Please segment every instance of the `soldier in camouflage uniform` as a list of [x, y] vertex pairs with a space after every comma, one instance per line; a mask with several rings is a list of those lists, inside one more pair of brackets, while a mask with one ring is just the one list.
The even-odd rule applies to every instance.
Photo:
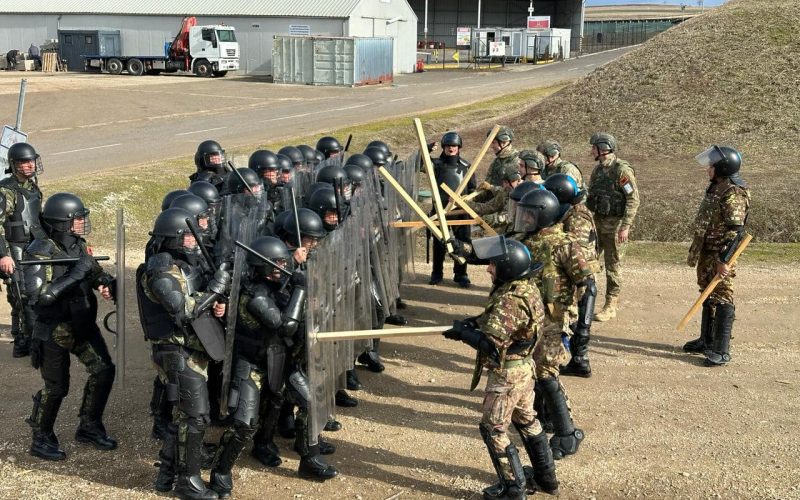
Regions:
[[734, 148], [713, 146], [696, 158], [706, 168], [710, 182], [695, 219], [694, 228], [694, 237], [686, 264], [697, 267], [697, 281], [701, 292], [718, 273], [723, 278], [703, 304], [700, 337], [684, 345], [684, 351], [695, 353], [703, 353], [706, 357], [706, 364], [713, 366], [724, 365], [731, 360], [729, 348], [734, 317], [733, 284], [736, 269], [727, 263], [743, 237], [750, 204], [750, 194], [745, 182], [740, 176], [741, 156]]
[[[549, 175], [543, 186], [557, 196], [563, 215], [560, 220], [565, 232], [577, 240], [590, 267], [596, 272], [600, 269], [596, 254], [597, 239], [593, 216], [585, 204], [586, 191], [580, 189], [576, 181], [566, 173]], [[560, 370], [562, 375], [574, 375], [588, 378], [592, 375], [588, 355], [588, 346], [590, 339], [590, 329], [593, 318], [596, 289], [594, 278], [586, 277], [587, 288], [585, 296], [586, 302], [583, 308], [579, 308], [577, 302], [571, 306], [569, 312], [571, 319], [570, 327], [574, 333], [569, 344], [571, 356], [570, 362]]]
[[626, 249], [630, 230], [640, 203], [634, 170], [627, 161], [618, 158], [614, 153], [617, 148], [617, 142], [614, 137], [607, 133], [595, 133], [590, 140], [593, 156], [598, 162], [592, 173], [588, 190], [587, 206], [593, 213], [598, 236], [598, 251], [603, 254], [607, 281], [605, 303], [601, 311], [594, 316], [596, 321], [608, 321], [616, 316], [621, 285], [620, 272], [622, 258]]
[[[453, 328], [443, 333], [446, 338], [462, 341], [478, 351], [471, 389], [476, 387], [484, 368], [488, 369], [489, 375], [485, 392], [480, 430], [500, 482], [484, 490], [484, 499], [525, 499], [527, 491], [540, 490], [550, 494], [558, 494], [558, 484], [552, 455], [547, 442], [547, 437], [536, 418], [533, 408], [534, 369], [531, 357], [534, 345], [540, 335], [544, 311], [539, 292], [530, 279], [539, 266], [531, 263], [530, 253], [521, 243], [498, 236], [474, 241], [475, 257], [489, 261], [488, 273], [493, 277], [493, 289], [487, 306], [482, 314], [475, 318], [454, 322]], [[532, 469], [523, 469], [517, 449], [506, 434], [512, 421], [519, 432], [532, 464]]]
[[504, 174], [509, 166], [518, 167], [518, 151], [512, 146], [513, 136], [513, 131], [507, 127], [501, 127], [490, 146], [496, 157], [490, 165], [488, 171], [485, 181], [496, 186], [502, 186], [503, 178]]
[[540, 152], [532, 150], [524, 150], [519, 152], [519, 171], [523, 181], [543, 182], [542, 171], [545, 165], [545, 161], [544, 157]]
[[572, 163], [561, 158], [562, 147], [556, 140], [548, 140], [538, 145], [537, 149], [545, 158], [545, 165], [542, 171], [542, 178], [546, 180], [549, 176], [559, 173], [566, 174], [573, 178], [582, 190], [584, 187], [584, 183], [580, 169]]
[[[501, 174], [501, 182], [499, 187], [484, 181], [477, 189], [482, 192], [471, 200], [466, 201], [467, 205], [485, 220], [499, 235], [506, 232], [513, 215], [507, 212], [510, 192], [522, 182], [517, 164], [506, 164]], [[457, 210], [453, 214], [459, 214], [464, 212]]]
[[218, 498], [217, 493], [206, 486], [200, 475], [204, 433], [210, 421], [210, 405], [207, 384], [209, 359], [220, 360], [224, 358], [224, 330], [218, 319], [225, 315], [224, 299], [231, 282], [230, 274], [221, 267], [209, 281], [199, 260], [198, 244], [185, 221], [192, 215], [182, 208], [168, 208], [156, 218], [151, 234], [154, 238], [153, 255], [136, 271], [139, 312], [145, 336], [152, 343], [152, 358], [164, 386], [167, 400], [174, 404], [173, 416], [159, 454], [159, 472], [154, 484], [155, 489], [162, 492], [173, 490], [180, 499], [211, 500]]
[[32, 308], [21, 293], [24, 280], [24, 268], [15, 264], [22, 258], [23, 251], [33, 238], [32, 232], [39, 223], [42, 199], [42, 195], [37, 182], [37, 175], [43, 172], [41, 159], [32, 146], [26, 143], [17, 143], [10, 147], [8, 153], [9, 168], [6, 173], [13, 174], [0, 181], [0, 270], [7, 278], [7, 296], [11, 311], [11, 334], [14, 340], [12, 356], [16, 358], [28, 356], [34, 319]]
[[593, 268], [580, 243], [573, 237], [564, 232], [560, 223], [561, 207], [555, 195], [548, 190], [534, 190], [524, 196], [517, 205], [514, 230], [522, 235], [522, 241], [536, 260], [543, 264], [542, 272], [534, 278], [542, 296], [547, 312], [544, 331], [537, 342], [534, 357], [538, 390], [540, 390], [554, 428], [554, 435], [550, 443], [555, 460], [576, 453], [584, 433], [575, 428], [569, 413], [565, 392], [559, 381], [559, 367], [567, 362], [569, 358], [564, 343], [570, 333], [570, 309], [578, 299], [578, 308], [585, 312], [593, 303], [594, 291]]
[[[39, 368], [44, 382], [44, 388], [33, 397], [33, 409], [28, 421], [34, 431], [30, 453], [34, 456], [48, 460], [63, 460], [67, 456], [60, 448], [53, 427], [62, 402], [69, 390], [69, 379], [70, 352], [85, 366], [88, 373], [79, 414], [80, 423], [75, 435], [76, 441], [90, 444], [100, 450], [114, 450], [118, 443], [106, 434], [102, 419], [115, 376], [115, 368], [104, 340], [96, 323], [98, 303], [92, 289], [98, 290], [107, 301], [113, 298], [114, 281], [93, 258], [83, 237], [90, 231], [89, 212], [78, 197], [69, 193], [56, 193], [49, 198], [43, 208], [41, 216], [43, 235], [33, 240], [26, 250], [25, 257], [29, 260], [39, 260], [43, 263], [29, 266], [25, 274], [25, 294], [34, 307], [35, 321], [31, 351], [31, 360], [34, 368]], [[77, 262], [56, 264], [46, 261], [73, 257]]]

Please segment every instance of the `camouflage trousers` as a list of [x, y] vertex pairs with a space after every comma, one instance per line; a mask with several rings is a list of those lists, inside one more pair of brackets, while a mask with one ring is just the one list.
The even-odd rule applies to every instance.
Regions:
[[30, 423], [46, 434], [52, 432], [57, 414], [64, 397], [68, 394], [70, 382], [70, 354], [74, 354], [84, 366], [88, 373], [79, 414], [82, 422], [101, 421], [113, 384], [115, 373], [115, 367], [100, 331], [94, 323], [83, 325], [81, 331], [76, 331], [74, 323], [66, 322], [54, 325], [41, 322], [36, 322], [37, 338], [43, 338], [45, 331], [51, 331], [49, 340], [37, 340], [33, 348], [38, 351], [33, 355], [37, 359], [45, 387], [34, 398], [34, 407]]
[[[697, 275], [697, 282], [701, 292], [712, 281], [716, 274], [716, 269], [718, 252], [713, 252], [701, 251], [696, 269]], [[709, 297], [708, 301], [714, 304], [726, 303], [734, 305], [734, 298], [733, 279], [736, 275], [735, 266], [730, 273], [723, 279], [719, 283]]]
[[557, 378], [559, 374], [559, 367], [568, 363], [570, 359], [570, 355], [565, 348], [562, 338], [562, 333], [564, 333], [563, 321], [554, 322], [549, 319], [545, 321], [545, 325], [534, 347], [533, 356], [537, 379], [552, 377]]
[[620, 275], [621, 261], [627, 247], [627, 243], [617, 243], [617, 236], [621, 219], [613, 217], [607, 217], [595, 216], [595, 222], [597, 230], [598, 244], [598, 259], [602, 253], [606, 276], [606, 296], [611, 296], [615, 297], [619, 296], [621, 288], [621, 279]]
[[490, 432], [491, 441], [495, 451], [500, 458], [501, 465], [506, 478], [510, 479], [514, 477], [504, 450], [511, 442], [508, 436], [508, 429], [512, 421], [529, 438], [541, 433], [542, 429], [533, 407], [534, 386], [533, 367], [531, 363], [525, 363], [508, 369], [499, 370], [492, 368], [489, 372], [482, 409], [483, 413], [481, 425]]

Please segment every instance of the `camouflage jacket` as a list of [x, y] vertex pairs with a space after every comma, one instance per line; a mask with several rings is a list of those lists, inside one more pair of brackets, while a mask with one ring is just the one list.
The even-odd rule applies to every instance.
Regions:
[[599, 264], [597, 261], [597, 232], [592, 214], [585, 203], [581, 202], [572, 206], [567, 212], [562, 220], [563, 230], [577, 240], [585, 250], [585, 256], [592, 261], [592, 265], [599, 271]]
[[[499, 360], [501, 364], [506, 361], [527, 358], [532, 351], [544, 318], [544, 308], [539, 291], [530, 279], [523, 279], [499, 285], [492, 293], [483, 313], [476, 320], [478, 327], [495, 344], [500, 355]], [[480, 359], [481, 363], [485, 366], [490, 366], [489, 359]], [[506, 352], [513, 346], [514, 355]]]
[[597, 216], [618, 220], [621, 227], [629, 227], [633, 224], [640, 202], [639, 193], [636, 183], [634, 170], [627, 161], [619, 159], [612, 153], [606, 161], [595, 166], [590, 179], [586, 204], [591, 211]]
[[557, 304], [566, 309], [574, 303], [576, 287], [588, 277], [593, 275], [596, 271], [591, 258], [586, 256], [585, 250], [577, 240], [563, 231], [562, 226], [559, 224], [543, 229], [534, 234], [526, 235], [523, 242], [531, 252], [533, 261], [542, 263], [544, 267], [541, 272], [535, 276], [534, 280], [540, 291], [545, 304], [550, 305]]
[[737, 234], [745, 224], [748, 215], [750, 204], [750, 195], [748, 189], [726, 178], [716, 182], [712, 182], [706, 191], [705, 196], [699, 207], [694, 223], [694, 237], [696, 243], [692, 246], [707, 252], [722, 252], [733, 241]]
[[581, 170], [574, 164], [560, 158], [555, 161], [554, 165], [548, 166], [546, 164], [541, 173], [542, 178], [545, 179], [554, 174], [561, 173], [566, 174], [573, 178], [581, 189], [585, 188]]
[[507, 210], [508, 208], [509, 194], [505, 189], [495, 186], [491, 189], [482, 191], [472, 200], [466, 201], [467, 205], [483, 218], [485, 222], [491, 226], [499, 234], [503, 234], [511, 221], [513, 214], [508, 214]]
[[496, 186], [502, 186], [503, 174], [507, 166], [512, 165], [516, 167], [518, 164], [518, 151], [510, 145], [507, 148], [499, 153], [490, 165], [485, 181]]

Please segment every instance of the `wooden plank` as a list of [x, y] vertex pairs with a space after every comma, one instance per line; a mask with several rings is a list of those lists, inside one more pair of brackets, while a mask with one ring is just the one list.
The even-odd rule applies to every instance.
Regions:
[[469, 215], [475, 219], [486, 231], [489, 236], [496, 236], [497, 232], [487, 223], [453, 191], [444, 183], [442, 183], [441, 187], [451, 198], [457, 204]]
[[315, 340], [320, 341], [352, 340], [359, 339], [405, 337], [410, 336], [426, 336], [441, 335], [444, 331], [449, 330], [452, 326], [431, 326], [429, 327], [411, 327], [387, 328], [376, 330], [365, 330], [334, 332], [320, 332], [315, 334]]
[[[398, 228], [420, 228], [425, 227], [425, 223], [422, 221], [398, 221], [390, 223], [390, 226]], [[448, 225], [453, 226], [459, 226], [479, 224], [476, 220], [472, 219], [459, 219], [457, 220], [448, 220]]]
[[392, 175], [383, 167], [379, 167], [378, 171], [400, 195], [406, 202], [417, 214], [426, 226], [438, 240], [442, 241], [443, 236], [441, 231], [439, 229], [430, 219], [427, 215]]
[[[490, 132], [477, 156], [457, 188], [455, 192], [460, 196], [466, 187], [469, 181], [474, 174], [500, 129], [500, 125], [495, 125]], [[452, 209], [454, 205], [454, 201], [451, 199], [447, 206], [446, 211], [448, 211]]]

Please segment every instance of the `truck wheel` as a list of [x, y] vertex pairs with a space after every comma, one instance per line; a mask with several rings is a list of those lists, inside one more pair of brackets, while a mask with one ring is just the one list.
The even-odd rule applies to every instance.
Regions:
[[123, 63], [117, 58], [110, 58], [106, 63], [106, 68], [110, 74], [119, 75], [122, 71], [124, 67]]
[[229, 72], [227, 71], [214, 71], [213, 74], [214, 77], [223, 77]]
[[127, 66], [127, 70], [130, 75], [137, 76], [141, 76], [144, 72], [144, 65], [142, 61], [136, 58], [133, 58], [128, 61]]
[[210, 63], [205, 59], [201, 59], [195, 63], [195, 74], [200, 77], [208, 77], [212, 76], [212, 67]]

